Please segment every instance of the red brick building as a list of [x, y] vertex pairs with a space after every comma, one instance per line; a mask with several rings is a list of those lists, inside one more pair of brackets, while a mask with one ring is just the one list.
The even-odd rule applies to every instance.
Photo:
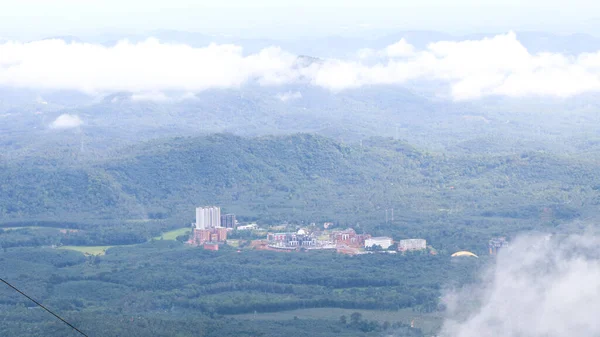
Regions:
[[208, 242], [212, 243], [223, 242], [227, 240], [227, 228], [217, 227], [218, 228], [202, 229], [193, 229], [192, 235], [188, 243], [194, 245], [202, 245]]
[[353, 247], [358, 248], [363, 247], [366, 239], [372, 237], [367, 234], [357, 234], [354, 229], [350, 228], [342, 231], [335, 231], [330, 234], [330, 240], [337, 246], [342, 246]]

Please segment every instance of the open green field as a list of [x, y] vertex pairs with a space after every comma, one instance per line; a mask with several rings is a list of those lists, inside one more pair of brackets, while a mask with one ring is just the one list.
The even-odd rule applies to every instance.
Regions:
[[26, 229], [37, 229], [42, 227], [32, 226], [25, 226], [23, 227], [9, 227], [1, 228], [0, 230], [7, 231], [13, 230]]
[[[110, 246], [61, 246], [60, 249], [65, 249], [77, 251], [87, 255], [104, 255], [107, 249], [111, 248], [116, 246], [112, 245]], [[164, 233], [160, 236], [153, 238], [156, 240], [176, 240], [176, 237], [184, 234], [192, 230], [189, 228], [182, 228], [177, 230], [169, 231]], [[118, 246], [123, 246], [122, 244]]]
[[154, 221], [155, 220], [149, 219], [127, 219], [126, 222], [131, 223], [146, 223]]
[[414, 319], [414, 326], [421, 329], [426, 334], [433, 333], [439, 330], [443, 322], [443, 316], [438, 313], [425, 314], [425, 313], [414, 312], [409, 309], [404, 309], [397, 311], [363, 310], [357, 309], [325, 308], [314, 308], [312, 309], [302, 309], [287, 311], [268, 313], [258, 313], [252, 314], [230, 315], [238, 319], [259, 320], [288, 320], [296, 318], [303, 319], [318, 319], [339, 320], [340, 316], [344, 315], [349, 319], [350, 315], [355, 312], [361, 313], [364, 319], [375, 320], [381, 322], [387, 321], [391, 323], [400, 321], [409, 325]]
[[12, 230], [27, 229], [44, 229], [44, 228], [60, 230], [62, 229], [66, 229], [67, 228], [51, 227], [32, 226], [20, 226], [18, 227], [6, 227], [0, 228], [0, 230], [8, 231]]
[[191, 228], [187, 227], [170, 231], [164, 233], [160, 236], [153, 238], [156, 240], [160, 240], [161, 238], [164, 240], [176, 240], [177, 237], [185, 234], [191, 232]]
[[63, 249], [72, 250], [76, 251], [81, 252], [87, 255], [104, 255], [107, 249], [108, 249], [114, 246], [62, 246], [58, 249]]

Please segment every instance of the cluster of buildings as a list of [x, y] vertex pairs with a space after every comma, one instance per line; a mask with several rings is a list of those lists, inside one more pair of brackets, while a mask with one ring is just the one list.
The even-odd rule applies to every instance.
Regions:
[[188, 242], [189, 244], [198, 246], [202, 245], [205, 249], [218, 250], [218, 243], [226, 242], [228, 230], [236, 229], [237, 221], [234, 214], [221, 214], [220, 207], [214, 206], [196, 207], [196, 221], [193, 225], [192, 234]]
[[498, 238], [493, 238], [489, 240], [488, 246], [490, 255], [495, 255], [503, 248], [508, 247], [509, 244], [505, 237], [496, 237]]
[[328, 231], [300, 229], [296, 232], [289, 232], [267, 233], [267, 239], [268, 247], [277, 249], [294, 250], [299, 248], [314, 249], [358, 248], [363, 247], [370, 235], [358, 234], [352, 229]]
[[307, 248], [313, 248], [317, 246], [317, 240], [315, 236], [308, 234], [302, 229], [295, 233], [267, 233], [267, 241], [269, 242], [269, 246], [273, 248], [286, 249], [294, 249], [302, 247]]
[[[302, 248], [307, 249], [334, 249], [341, 253], [354, 254], [358, 254], [363, 253], [367, 250], [379, 249], [384, 250], [389, 250], [393, 247], [395, 243], [393, 239], [389, 237], [373, 237], [368, 234], [359, 234], [353, 228], [342, 230], [315, 230], [311, 232], [307, 229], [301, 229], [296, 232], [289, 232], [269, 233], [267, 236], [267, 246], [272, 249], [289, 250], [294, 250]], [[398, 250], [403, 252], [407, 251], [424, 250], [427, 248], [425, 239], [411, 239], [397, 241]], [[323, 228], [328, 228], [332, 225], [326, 222]]]
[[[341, 253], [358, 254], [380, 250], [390, 252], [400, 252], [419, 251], [428, 249], [426, 239], [408, 239], [395, 241], [390, 237], [373, 237], [369, 234], [360, 234], [351, 228], [340, 230], [333, 229], [334, 224], [330, 222], [324, 222], [322, 230], [313, 223], [310, 227], [293, 232], [281, 232], [267, 233], [267, 240], [261, 240], [261, 246], [267, 249], [277, 250], [320, 249], [329, 249], [336, 250]], [[196, 221], [192, 224], [193, 230], [187, 244], [201, 246], [210, 250], [218, 250], [220, 243], [226, 242], [229, 230], [257, 230], [258, 226], [254, 223], [240, 226], [234, 214], [221, 214], [221, 207], [213, 206], [196, 207]], [[494, 238], [489, 241], [490, 254], [496, 254], [498, 250], [509, 245], [505, 238]], [[282, 231], [286, 226], [279, 226]]]

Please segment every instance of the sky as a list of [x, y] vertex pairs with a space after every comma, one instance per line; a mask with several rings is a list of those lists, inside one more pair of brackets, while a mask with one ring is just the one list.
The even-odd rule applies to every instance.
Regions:
[[167, 29], [252, 37], [287, 38], [285, 37], [370, 33], [374, 31], [417, 30], [435, 30], [452, 33], [503, 32], [510, 30], [535, 30], [553, 32], [573, 32], [594, 33], [600, 24], [600, 2], [589, 0], [573, 0], [569, 1], [545, 0], [453, 0], [450, 6], [447, 0], [422, 0], [418, 1], [394, 0], [289, 0], [285, 1], [265, 0], [222, 0], [216, 1], [194, 0], [52, 0], [0, 0], [0, 36], [15, 38], [36, 38], [60, 35], [86, 35], [107, 33], [128, 33]]

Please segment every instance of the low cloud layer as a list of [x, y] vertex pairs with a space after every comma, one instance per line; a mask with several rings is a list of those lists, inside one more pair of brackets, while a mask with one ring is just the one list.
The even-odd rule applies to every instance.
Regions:
[[277, 97], [279, 99], [283, 102], [285, 102], [302, 98], [302, 94], [299, 92], [293, 92], [289, 91], [287, 92], [278, 94]]
[[497, 264], [483, 279], [480, 287], [472, 287], [446, 297], [452, 318], [446, 322], [440, 336], [451, 337], [480, 337], [491, 336], [514, 337], [544, 337], [593, 336], [600, 335], [600, 321], [596, 318], [600, 307], [600, 238], [592, 236], [575, 236], [559, 239], [540, 236], [520, 238], [510, 248], [499, 254]]
[[513, 97], [538, 96], [571, 97], [578, 94], [600, 91], [600, 52], [568, 56], [550, 53], [530, 54], [513, 32], [481, 40], [455, 42], [445, 41], [430, 44], [425, 50], [419, 50], [403, 39], [381, 50], [361, 49], [354, 60], [327, 60], [323, 62], [301, 63], [295, 56], [277, 47], [266, 48], [255, 54], [245, 55], [241, 47], [233, 45], [212, 45], [202, 48], [194, 48], [186, 45], [162, 43], [154, 39], [135, 44], [124, 41], [110, 47], [81, 43], [66, 43], [61, 40], [46, 40], [27, 43], [8, 42], [0, 43], [0, 86], [48, 89], [70, 89], [93, 93], [128, 91], [138, 95], [140, 99], [160, 97], [160, 92], [176, 91], [194, 93], [213, 88], [234, 88], [250, 83], [273, 86], [302, 82], [328, 89], [335, 92], [372, 85], [401, 85], [416, 81], [437, 81], [447, 84], [447, 92], [439, 92], [456, 100], [467, 100], [490, 96], [506, 96]]
[[253, 80], [266, 84], [278, 84], [278, 81], [287, 81], [284, 77], [295, 61], [295, 57], [276, 48], [265, 49], [256, 54], [243, 56], [241, 47], [230, 45], [213, 45], [203, 48], [193, 48], [186, 45], [164, 44], [154, 39], [150, 39], [144, 42], [133, 44], [123, 41], [112, 47], [80, 43], [68, 44], [61, 40], [46, 40], [27, 43], [7, 43], [0, 45], [0, 85], [49, 89], [69, 89], [80, 90], [88, 93], [126, 91], [137, 93], [154, 93], [164, 91], [173, 91], [196, 92], [212, 88], [227, 88], [236, 87]]
[[69, 114], [62, 114], [55, 120], [50, 124], [50, 128], [55, 129], [65, 129], [76, 128], [82, 125], [84, 123], [83, 122], [78, 116]]

